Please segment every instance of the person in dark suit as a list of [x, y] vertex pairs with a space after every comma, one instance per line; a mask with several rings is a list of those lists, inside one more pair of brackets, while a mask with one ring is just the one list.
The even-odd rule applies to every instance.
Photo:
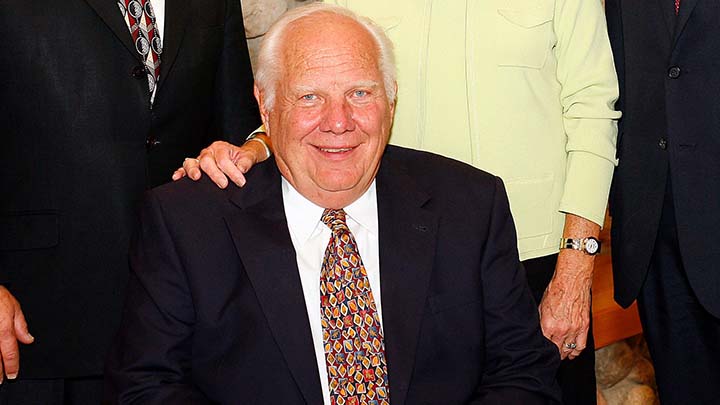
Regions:
[[320, 3], [293, 10], [280, 19], [268, 33], [259, 52], [255, 91], [265, 126], [273, 140], [275, 159], [258, 165], [248, 176], [248, 186], [220, 189], [206, 177], [198, 185], [187, 179], [151, 191], [142, 210], [142, 224], [131, 249], [131, 276], [121, 328], [107, 364], [108, 401], [115, 403], [181, 403], [380, 404], [550, 403], [560, 398], [554, 378], [560, 360], [554, 345], [542, 336], [537, 311], [518, 257], [514, 228], [502, 181], [471, 166], [432, 154], [387, 145], [393, 114], [396, 87], [391, 45], [381, 28], [343, 8]]
[[717, 2], [702, 0], [632, 1], [606, 0], [609, 30], [621, 87], [620, 108], [623, 112], [618, 149], [619, 165], [615, 174], [611, 197], [613, 266], [616, 301], [626, 307], [637, 298], [644, 331], [655, 367], [660, 399], [663, 404], [716, 404], [720, 402], [720, 349], [717, 345], [720, 341], [720, 252], [714, 236], [720, 225], [720, 81], [720, 63], [720, 7]]
[[[33, 1], [7, 0], [0, 5], [0, 75], [0, 122], [3, 146], [0, 150], [0, 181], [3, 185], [0, 206], [0, 345], [6, 378], [19, 380], [0, 386], [0, 403], [57, 403], [43, 394], [54, 395], [70, 403], [91, 404], [101, 400], [103, 360], [119, 322], [128, 270], [127, 248], [136, 217], [136, 206], [145, 190], [168, 180], [177, 160], [192, 153], [212, 139], [238, 137], [260, 124], [252, 91], [252, 79], [239, 0], [185, 0], [117, 1], [101, 0]], [[18, 350], [16, 339], [29, 344], [28, 326], [36, 341]], [[130, 30], [142, 20], [145, 31]], [[139, 18], [130, 20], [131, 15], [144, 12]]]

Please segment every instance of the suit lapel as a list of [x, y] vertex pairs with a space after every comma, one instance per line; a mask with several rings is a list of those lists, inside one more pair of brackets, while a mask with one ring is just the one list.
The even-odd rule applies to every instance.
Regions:
[[697, 4], [701, 0], [682, 0], [680, 4], [679, 13], [676, 17], [677, 21], [674, 32], [673, 48], [677, 43], [678, 39], [685, 27], [693, 11]]
[[377, 180], [378, 194], [380, 270], [382, 306], [391, 400], [392, 404], [404, 404], [413, 368], [420, 326], [433, 264], [437, 229], [437, 217], [421, 207], [429, 200], [429, 196], [416, 188], [412, 179], [389, 158], [383, 161]]
[[164, 34], [162, 38], [163, 44], [163, 52], [161, 56], [160, 78], [158, 90], [162, 89], [171, 70], [177, 57], [180, 47], [182, 43], [189, 20], [191, 7], [190, 0], [165, 0], [166, 4], [165, 8], [166, 12], [164, 30]]
[[95, 11], [105, 23], [112, 30], [115, 35], [135, 58], [135, 59], [139, 59], [139, 57], [132, 40], [132, 36], [126, 23], [123, 19], [121, 11], [118, 6], [116, 0], [85, 0]]
[[[278, 345], [307, 403], [323, 403], [322, 395], [300, 278], [283, 208], [280, 178], [273, 162], [257, 166], [252, 172], [245, 189], [236, 191], [231, 200], [239, 208], [236, 213], [228, 216], [226, 220], [247, 273]], [[391, 397], [391, 404], [404, 404], [412, 373], [419, 332], [433, 265], [438, 217], [422, 207], [431, 198], [415, 186], [414, 182], [393, 159], [385, 158], [377, 178], [382, 309]]]
[[237, 212], [225, 218], [246, 272], [259, 301], [273, 335], [306, 402], [310, 404], [319, 404], [323, 402], [321, 387], [302, 287], [298, 271], [295, 253], [290, 237], [282, 203], [281, 181], [274, 162], [268, 162], [253, 169], [245, 189], [236, 191], [230, 199], [238, 208]]

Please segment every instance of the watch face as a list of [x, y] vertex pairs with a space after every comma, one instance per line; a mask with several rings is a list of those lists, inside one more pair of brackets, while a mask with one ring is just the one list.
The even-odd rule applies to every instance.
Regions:
[[585, 247], [586, 251], [590, 254], [595, 254], [597, 253], [599, 249], [599, 245], [598, 241], [594, 238], [587, 238], [585, 242]]

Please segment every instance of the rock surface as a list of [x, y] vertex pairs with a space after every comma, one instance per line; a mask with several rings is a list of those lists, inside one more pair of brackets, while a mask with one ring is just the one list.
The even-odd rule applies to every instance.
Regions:
[[647, 351], [647, 346], [643, 338], [639, 335], [607, 346], [596, 351], [596, 373], [598, 397], [598, 405], [655, 405], [659, 404], [656, 392], [656, 386], [654, 376], [654, 370]]

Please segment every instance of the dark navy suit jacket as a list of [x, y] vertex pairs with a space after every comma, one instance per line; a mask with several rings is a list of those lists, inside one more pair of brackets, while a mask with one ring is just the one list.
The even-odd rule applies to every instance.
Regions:
[[167, 182], [185, 156], [194, 156], [213, 139], [240, 140], [259, 123], [259, 114], [252, 93], [253, 81], [239, 0], [167, 0], [160, 79], [154, 105], [150, 107], [147, 80], [127, 26], [115, 0], [1, 0], [0, 5], [0, 227], [0, 280], [20, 302], [35, 342], [20, 348], [21, 366], [19, 378], [63, 378], [102, 375], [105, 356], [118, 327], [128, 273], [127, 250], [142, 196], [148, 188]]
[[647, 273], [660, 221], [667, 181], [671, 182], [678, 238], [684, 267], [689, 281], [701, 304], [716, 317], [720, 317], [720, 249], [716, 240], [720, 223], [720, 3], [713, 0], [682, 0], [679, 15], [675, 15], [673, 0], [606, 0], [606, 7], [610, 37], [621, 87], [619, 106], [623, 113], [620, 123], [618, 154], [620, 162], [615, 173], [611, 196], [613, 258], [615, 297], [621, 305], [628, 307], [637, 296]]
[[[107, 367], [109, 399], [123, 403], [322, 404], [322, 393], [300, 278], [283, 208], [280, 176], [273, 161], [253, 168], [245, 188], [219, 189], [207, 180], [196, 185], [186, 180], [151, 191], [142, 214], [142, 228], [131, 249], [132, 272], [123, 324]], [[554, 377], [560, 359], [556, 348], [541, 335], [537, 310], [517, 256], [515, 231], [501, 180], [464, 164], [430, 154], [388, 146], [377, 177], [381, 290], [391, 404], [462, 404], [466, 403], [541, 404], [557, 398]]]

